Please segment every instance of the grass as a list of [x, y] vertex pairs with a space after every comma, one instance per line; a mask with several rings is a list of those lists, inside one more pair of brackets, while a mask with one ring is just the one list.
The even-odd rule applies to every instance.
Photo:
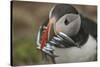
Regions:
[[41, 57], [37, 50], [36, 51], [35, 40], [32, 38], [23, 38], [13, 41], [13, 65], [24, 65], [35, 64], [39, 64], [41, 59]]

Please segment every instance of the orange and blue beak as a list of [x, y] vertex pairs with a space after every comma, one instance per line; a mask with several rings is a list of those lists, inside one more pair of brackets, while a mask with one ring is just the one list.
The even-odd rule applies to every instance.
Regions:
[[46, 44], [50, 37], [51, 32], [53, 25], [54, 21], [55, 23], [55, 18], [51, 18], [46, 28], [43, 32], [43, 33], [41, 41], [41, 49], [43, 49], [46, 45]]

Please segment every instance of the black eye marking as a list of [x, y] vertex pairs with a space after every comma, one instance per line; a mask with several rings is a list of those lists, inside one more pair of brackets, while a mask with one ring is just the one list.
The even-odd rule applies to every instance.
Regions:
[[66, 18], [64, 22], [66, 26], [67, 24], [68, 26], [69, 22]]

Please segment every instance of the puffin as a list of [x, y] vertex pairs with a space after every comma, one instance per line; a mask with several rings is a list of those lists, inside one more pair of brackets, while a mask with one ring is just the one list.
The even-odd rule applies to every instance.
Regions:
[[56, 4], [51, 10], [49, 14], [49, 16], [47, 20], [44, 24], [40, 26], [39, 31], [37, 37], [37, 48], [44, 52], [47, 55], [51, 56], [51, 58], [52, 58], [54, 62], [52, 63], [66, 63], [81, 62], [85, 62], [96, 61], [97, 59], [97, 23], [93, 21], [87, 17], [84, 16], [80, 13], [78, 11], [73, 5], [65, 4]]

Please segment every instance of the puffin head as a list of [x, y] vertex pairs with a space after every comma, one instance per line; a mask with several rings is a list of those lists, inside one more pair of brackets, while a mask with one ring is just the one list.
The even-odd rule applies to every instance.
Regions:
[[53, 26], [55, 34], [60, 33], [58, 32], [62, 32], [70, 37], [70, 36], [74, 36], [75, 35], [79, 32], [81, 24], [81, 21], [80, 16], [78, 12], [72, 5], [66, 4], [58, 4], [54, 6], [51, 10], [49, 16], [49, 22], [53, 24]]

